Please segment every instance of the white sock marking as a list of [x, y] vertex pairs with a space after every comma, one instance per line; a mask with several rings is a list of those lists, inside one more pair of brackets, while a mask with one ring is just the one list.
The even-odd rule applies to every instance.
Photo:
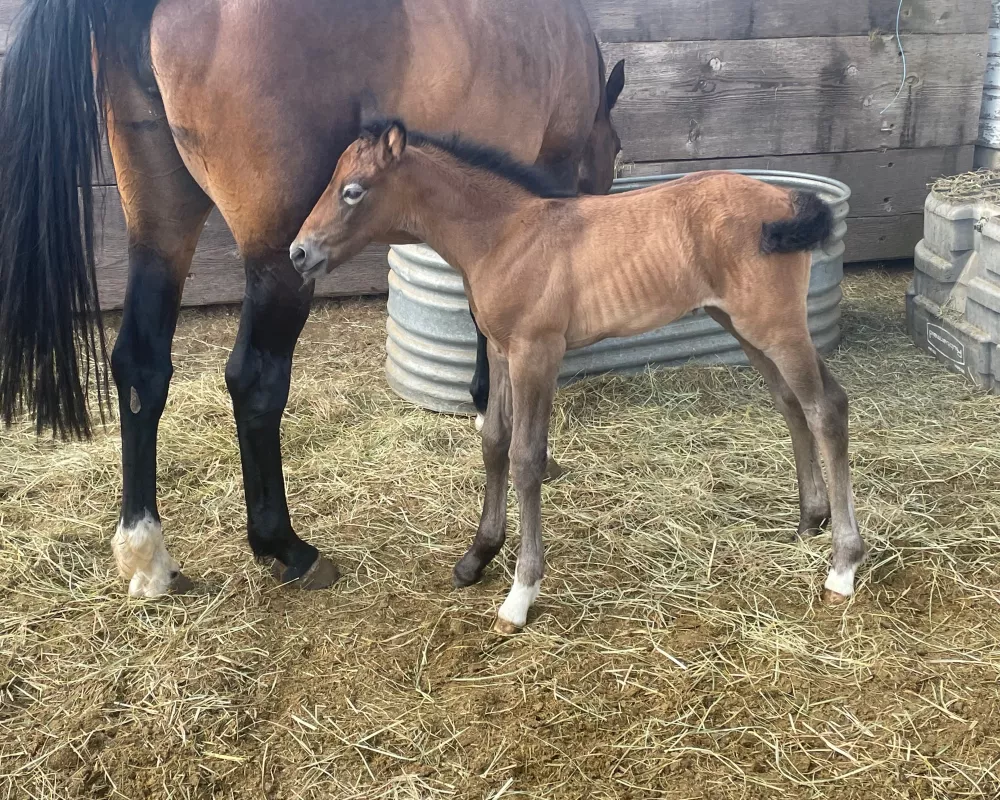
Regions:
[[515, 571], [515, 578], [511, 590], [498, 612], [498, 617], [518, 628], [524, 628], [528, 611], [538, 597], [540, 590], [540, 581], [530, 585], [523, 584]]
[[841, 571], [831, 568], [824, 586], [828, 590], [835, 592], [845, 597], [850, 597], [854, 592], [854, 580], [856, 568], [852, 566]]
[[475, 420], [475, 427], [477, 432], [481, 431], [485, 423], [485, 419], [483, 415], [477, 413]]
[[168, 553], [163, 540], [161, 524], [149, 514], [133, 525], [126, 527], [120, 521], [112, 542], [112, 548], [120, 575], [129, 581], [129, 596], [152, 598], [166, 594], [179, 565]]

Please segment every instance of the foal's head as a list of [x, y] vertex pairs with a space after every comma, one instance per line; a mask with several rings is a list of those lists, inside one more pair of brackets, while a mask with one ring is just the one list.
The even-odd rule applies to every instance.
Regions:
[[407, 131], [400, 122], [390, 121], [376, 129], [367, 128], [341, 155], [330, 183], [304, 223], [290, 249], [292, 264], [305, 280], [312, 280], [322, 273], [354, 256], [372, 241], [391, 232], [396, 223], [395, 194], [391, 186], [393, 169], [401, 160], [407, 145]]
[[[506, 186], [529, 197], [554, 198], [575, 196], [576, 192], [559, 185], [548, 172], [536, 166], [518, 162], [506, 152], [463, 139], [456, 135], [442, 137], [405, 129], [400, 121], [374, 119], [363, 127], [359, 138], [342, 153], [331, 181], [302, 226], [289, 251], [293, 265], [307, 282], [358, 254], [370, 241], [415, 242], [413, 226], [418, 216], [430, 210], [431, 203], [426, 193], [427, 179], [434, 185], [436, 169], [451, 164], [457, 171], [436, 174], [437, 185], [444, 190], [430, 196], [458, 198], [463, 209], [508, 195], [501, 190]], [[470, 194], [470, 186], [478, 183], [480, 190]], [[419, 153], [437, 157], [421, 159]], [[493, 212], [482, 212], [487, 218]]]
[[[579, 168], [578, 187], [581, 192], [587, 194], [605, 194], [610, 190], [615, 175], [617, 158], [621, 150], [621, 143], [611, 118], [611, 113], [624, 87], [625, 75], [625, 63], [624, 58], [616, 64], [608, 77], [593, 126]], [[598, 48], [601, 75], [603, 83], [604, 63]]]

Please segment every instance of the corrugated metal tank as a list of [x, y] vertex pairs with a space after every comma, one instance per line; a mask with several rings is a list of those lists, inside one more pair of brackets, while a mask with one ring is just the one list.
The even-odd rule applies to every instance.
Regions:
[[[390, 255], [386, 375], [391, 388], [403, 398], [430, 410], [460, 413], [474, 413], [468, 388], [474, 370], [476, 337], [460, 275], [425, 245], [393, 246]], [[685, 362], [747, 364], [745, 355], [735, 340], [701, 310], [663, 327], [635, 337], [608, 339], [566, 354], [559, 378], [564, 382], [590, 374], [640, 371], [649, 366], [674, 366]], [[813, 175], [765, 170], [738, 170], [772, 184], [815, 192], [832, 206], [836, 222], [834, 234], [826, 248], [813, 251], [808, 306], [810, 331], [819, 350], [830, 351], [840, 340], [839, 326], [844, 244], [850, 189], [841, 182]], [[616, 179], [612, 192], [623, 192], [682, 177], [676, 175]]]
[[979, 131], [974, 160], [975, 167], [1000, 168], [1000, 0], [993, 0], [990, 26], [988, 32], [988, 50], [979, 126]]

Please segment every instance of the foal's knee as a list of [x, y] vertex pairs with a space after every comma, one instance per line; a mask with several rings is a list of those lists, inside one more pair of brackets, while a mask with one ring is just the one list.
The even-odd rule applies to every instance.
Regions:
[[486, 468], [502, 466], [507, 459], [510, 443], [510, 435], [509, 430], [505, 430], [501, 424], [494, 420], [488, 419], [481, 432], [483, 460]]
[[516, 449], [510, 453], [511, 476], [516, 489], [527, 489], [541, 484], [545, 474], [547, 463], [547, 449], [545, 440], [533, 443], [528, 447]]
[[847, 437], [847, 432], [849, 405], [849, 400], [846, 391], [831, 377], [827, 375], [824, 380], [824, 391], [822, 401], [822, 408], [821, 423], [825, 432], [830, 436]]

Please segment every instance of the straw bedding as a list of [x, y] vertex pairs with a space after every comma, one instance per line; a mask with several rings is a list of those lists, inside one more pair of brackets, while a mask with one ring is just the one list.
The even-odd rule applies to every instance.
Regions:
[[248, 554], [237, 448], [222, 372], [237, 320], [233, 312], [184, 312], [175, 345], [176, 372], [160, 435], [160, 508], [169, 545], [197, 586], [191, 596], [132, 602], [115, 574], [109, 544], [119, 501], [119, 439], [113, 425], [90, 444], [56, 445], [21, 427], [0, 438], [0, 798], [399, 798], [710, 798], [949, 798], [997, 798], [1000, 787], [1000, 401], [967, 385], [908, 343], [903, 322], [904, 273], [868, 271], [845, 280], [844, 345], [829, 361], [851, 395], [852, 457], [860, 522], [874, 553], [847, 608], [826, 609], [817, 602], [831, 538], [792, 541], [797, 513], [790, 442], [758, 376], [747, 369], [691, 368], [582, 382], [560, 392], [553, 422], [553, 452], [569, 472], [543, 490], [549, 573], [527, 631], [505, 639], [488, 632], [512, 576], [513, 553], [507, 548], [480, 586], [460, 592], [450, 588], [450, 570], [475, 529], [483, 479], [472, 421], [419, 411], [396, 399], [383, 382], [384, 299], [330, 303], [318, 307], [300, 343], [284, 436], [289, 500], [297, 529], [338, 561], [346, 577], [331, 591], [309, 594], [277, 588]]

